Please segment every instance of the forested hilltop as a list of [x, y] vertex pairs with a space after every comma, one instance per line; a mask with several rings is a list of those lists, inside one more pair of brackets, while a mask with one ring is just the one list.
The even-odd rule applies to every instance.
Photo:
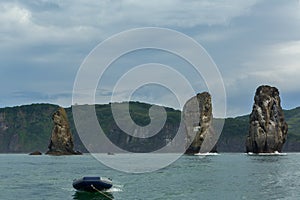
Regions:
[[[52, 118], [52, 114], [58, 109], [58, 105], [46, 104], [34, 104], [30, 105], [2, 108], [0, 108], [0, 153], [26, 153], [38, 150], [46, 153], [53, 126]], [[217, 148], [219, 152], [245, 152], [245, 139], [248, 133], [249, 121], [249, 115], [225, 119], [225, 123]], [[133, 141], [128, 141], [128, 137], [120, 132], [113, 119], [110, 104], [96, 105], [96, 112], [101, 126], [107, 134], [109, 138], [128, 150], [136, 152], [141, 152], [138, 145], [137, 147]], [[145, 151], [149, 150], [153, 147], [158, 148], [166, 144], [167, 139], [172, 138], [177, 131], [181, 117], [181, 112], [170, 108], [165, 108], [167, 113], [167, 120], [165, 126], [158, 135], [154, 137], [150, 144], [144, 142]], [[284, 147], [284, 151], [300, 151], [300, 107], [293, 109], [284, 111], [286, 120], [289, 126], [288, 137], [287, 141]], [[135, 102], [130, 102], [130, 112], [131, 116], [136, 123], [140, 125], [147, 125], [150, 121], [148, 114], [150, 104]], [[72, 133], [74, 137], [75, 149], [86, 153], [86, 151], [77, 134], [74, 124], [72, 113], [72, 108], [66, 108]]]

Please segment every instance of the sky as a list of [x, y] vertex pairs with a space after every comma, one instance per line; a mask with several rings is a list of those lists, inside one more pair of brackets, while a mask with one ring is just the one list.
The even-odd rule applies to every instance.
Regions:
[[[232, 117], [250, 113], [252, 109], [254, 93], [257, 87], [264, 83], [279, 88], [283, 109], [291, 109], [300, 106], [300, 0], [282, 1], [278, 0], [256, 1], [223, 0], [217, 1], [176, 0], [152, 1], [124, 0], [117, 1], [105, 0], [84, 1], [40, 0], [19, 1], [15, 0], [1, 0], [0, 7], [0, 107], [14, 106], [35, 103], [52, 103], [67, 107], [72, 104], [72, 92], [77, 73], [82, 63], [87, 56], [97, 45], [113, 35], [133, 28], [152, 27], [166, 28], [178, 31], [192, 38], [204, 47], [217, 66], [223, 79], [226, 93], [226, 116]], [[107, 75], [99, 84], [98, 96], [105, 95], [109, 96], [111, 91], [100, 89], [102, 85], [114, 84], [111, 80], [130, 66], [152, 62], [164, 63], [168, 60], [167, 65], [186, 65], [177, 58], [170, 57], [167, 53], [144, 50], [128, 56], [114, 63]], [[175, 107], [170, 101], [173, 97], [168, 89], [154, 86], [142, 86], [133, 95], [133, 100], [137, 100]], [[208, 90], [201, 77], [195, 88], [201, 92]], [[186, 71], [188, 77], [193, 77], [193, 72]]]

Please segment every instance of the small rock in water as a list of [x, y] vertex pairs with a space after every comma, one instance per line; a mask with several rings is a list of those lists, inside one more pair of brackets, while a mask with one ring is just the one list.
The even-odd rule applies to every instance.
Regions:
[[30, 155], [41, 155], [43, 154], [39, 151], [35, 151], [29, 154]]

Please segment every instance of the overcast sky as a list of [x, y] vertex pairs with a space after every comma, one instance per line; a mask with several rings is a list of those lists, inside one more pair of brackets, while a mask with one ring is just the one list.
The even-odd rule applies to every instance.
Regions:
[[[71, 106], [73, 85], [78, 69], [85, 58], [94, 47], [104, 40], [113, 35], [132, 28], [149, 27], [161, 27], [173, 29], [181, 32], [193, 38], [203, 46], [217, 65], [224, 81], [227, 97], [227, 116], [235, 116], [250, 113], [252, 108], [254, 94], [257, 87], [262, 84], [267, 84], [277, 87], [280, 91], [283, 108], [290, 109], [300, 105], [300, 6], [299, 0], [281, 1], [250, 1], [230, 0], [226, 1], [166, 0], [140, 1], [136, 0], [120, 1], [101, 0], [89, 1], [35, 0], [21, 1], [1, 0], [0, 5], [0, 79], [1, 86], [0, 99], [0, 107], [37, 103], [51, 103], [67, 106]], [[169, 106], [174, 106], [168, 104], [170, 96], [164, 96], [165, 92], [155, 87], [150, 91], [140, 89], [135, 95], [142, 100], [152, 103], [158, 103]], [[152, 61], [146, 51], [135, 56], [145, 63]], [[207, 89], [199, 82], [199, 93]], [[119, 71], [112, 72], [111, 76]]]

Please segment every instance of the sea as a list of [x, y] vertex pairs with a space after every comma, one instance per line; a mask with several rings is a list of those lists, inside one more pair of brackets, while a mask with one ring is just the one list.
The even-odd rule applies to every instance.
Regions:
[[[300, 153], [287, 153], [286, 155], [262, 156], [251, 156], [241, 153], [223, 153], [219, 154], [202, 156], [190, 156], [184, 155], [168, 166], [158, 170], [147, 173], [127, 173], [116, 170], [106, 166], [89, 154], [74, 156], [50, 156], [46, 155], [36, 156], [30, 156], [26, 154], [0, 154], [0, 200], [17, 200], [21, 199], [28, 200], [63, 200], [67, 199], [96, 200], [124, 199], [125, 200], [138, 199], [143, 200], [148, 199], [153, 200], [168, 199], [173, 200], [224, 199], [249, 199], [254, 200], [277, 199], [300, 199]], [[105, 194], [80, 192], [76, 191], [72, 186], [73, 180], [84, 176], [101, 176], [110, 177], [113, 181], [114, 186]]]

